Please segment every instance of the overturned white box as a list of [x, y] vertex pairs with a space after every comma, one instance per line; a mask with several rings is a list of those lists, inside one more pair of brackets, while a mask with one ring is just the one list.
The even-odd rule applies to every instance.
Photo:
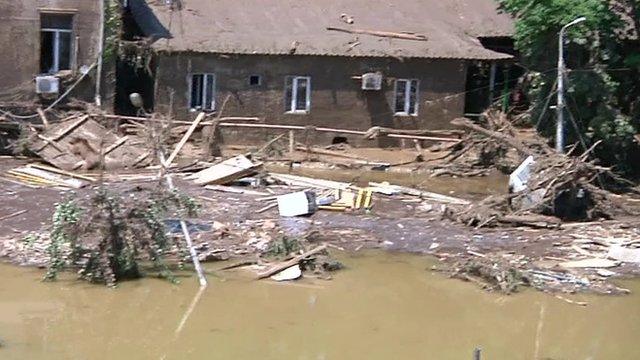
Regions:
[[302, 191], [279, 196], [277, 197], [278, 209], [281, 216], [289, 217], [296, 216], [306, 215], [314, 213], [317, 209], [315, 192], [309, 191]]

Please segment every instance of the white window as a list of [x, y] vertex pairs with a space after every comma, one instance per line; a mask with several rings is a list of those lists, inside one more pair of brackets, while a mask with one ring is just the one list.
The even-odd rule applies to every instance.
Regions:
[[69, 70], [71, 67], [71, 59], [73, 15], [67, 14], [41, 14], [41, 46], [40, 67], [42, 73], [54, 74], [62, 70]]
[[285, 80], [285, 111], [291, 113], [307, 113], [310, 111], [311, 99], [310, 97], [311, 93], [310, 86], [311, 78], [308, 76], [287, 76]]
[[395, 83], [395, 102], [394, 109], [396, 115], [405, 116], [414, 116], [418, 115], [418, 97], [419, 81], [416, 79], [397, 79]]
[[215, 110], [215, 75], [213, 74], [199, 73], [201, 74], [192, 74], [190, 81], [190, 109], [195, 110]]

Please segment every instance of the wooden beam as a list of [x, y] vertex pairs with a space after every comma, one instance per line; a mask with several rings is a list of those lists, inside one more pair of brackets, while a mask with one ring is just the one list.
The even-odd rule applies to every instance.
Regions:
[[106, 155], [108, 154], [120, 146], [125, 142], [128, 140], [128, 136], [124, 136], [116, 141], [116, 142], [107, 148], [105, 150], [103, 154]]
[[52, 138], [51, 140], [56, 141], [60, 140], [62, 138], [82, 124], [89, 118], [89, 115], [85, 115], [80, 118], [80, 119], [76, 121]]
[[326, 243], [322, 245], [317, 247], [313, 249], [295, 257], [287, 261], [277, 264], [264, 272], [258, 274], [257, 279], [261, 279], [269, 277], [281, 271], [297, 264], [301, 261], [308, 257], [316, 254], [326, 249], [327, 248]]
[[202, 111], [194, 120], [189, 128], [168, 158], [167, 158], [165, 166], [169, 167], [170, 165], [186, 143], [193, 133], [197, 127], [204, 118], [206, 114]]
[[[251, 128], [268, 129], [291, 130], [305, 131], [308, 127], [304, 126], [294, 125], [259, 124], [240, 123], [220, 123], [219, 126], [224, 127], [232, 127]], [[450, 142], [459, 142], [459, 139], [438, 137], [413, 135], [393, 134], [385, 135], [392, 138], [414, 139], [419, 140]], [[366, 132], [364, 131], [342, 129], [319, 127], [315, 127], [314, 130], [320, 132], [324, 132], [365, 136]]]
[[382, 31], [362, 29], [351, 29], [331, 27], [327, 27], [325, 30], [342, 32], [352, 34], [363, 34], [375, 36], [380, 37], [390, 38], [394, 38], [406, 40], [427, 41], [428, 39], [425, 35], [405, 32], [396, 32]]
[[49, 127], [49, 122], [44, 112], [41, 107], [39, 107], [36, 109], [45, 129]]

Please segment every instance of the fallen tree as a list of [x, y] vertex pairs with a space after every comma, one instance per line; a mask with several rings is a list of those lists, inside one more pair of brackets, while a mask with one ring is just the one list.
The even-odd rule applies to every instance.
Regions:
[[[624, 197], [611, 191], [627, 184], [609, 168], [598, 165], [595, 161], [589, 160], [589, 156], [599, 143], [595, 144], [581, 154], [574, 155], [578, 146], [574, 146], [568, 154], [557, 153], [542, 139], [536, 135], [529, 136], [526, 140], [518, 139], [504, 119], [494, 113], [486, 113], [488, 127], [481, 126], [466, 119], [455, 119], [452, 123], [472, 131], [477, 136], [469, 135], [460, 152], [468, 152], [475, 146], [487, 147], [489, 143], [502, 150], [497, 154], [506, 153], [505, 148], [517, 149], [519, 162], [531, 156], [531, 165], [523, 171], [522, 189], [510, 189], [509, 194], [501, 196], [492, 196], [463, 208], [459, 207], [451, 208], [445, 213], [447, 217], [471, 226], [480, 227], [502, 224], [541, 227], [557, 227], [561, 220], [583, 220], [608, 219], [637, 212], [625, 203]], [[451, 157], [455, 160], [462, 155], [453, 151]], [[504, 124], [496, 130], [495, 124]], [[477, 139], [478, 134], [484, 139]], [[487, 128], [493, 125], [492, 129]]]

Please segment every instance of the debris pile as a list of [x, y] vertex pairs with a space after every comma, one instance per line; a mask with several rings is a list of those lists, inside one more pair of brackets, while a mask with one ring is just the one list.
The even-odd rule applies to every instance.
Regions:
[[567, 154], [560, 154], [551, 149], [542, 139], [535, 137], [526, 142], [511, 136], [507, 125], [504, 132], [498, 132], [481, 127], [465, 119], [456, 119], [453, 123], [484, 135], [489, 143], [497, 142], [499, 147], [509, 147], [516, 150], [524, 161], [511, 175], [510, 194], [489, 197], [464, 208], [451, 208], [446, 213], [448, 217], [477, 228], [485, 226], [506, 225], [524, 225], [538, 227], [556, 227], [562, 221], [608, 219], [631, 214], [633, 210], [625, 206], [621, 196], [610, 191], [608, 184], [623, 181], [609, 169], [588, 160], [589, 154], [599, 144], [597, 143], [578, 156], [572, 156], [571, 152], [576, 151], [576, 146]]
[[489, 111], [480, 119], [485, 120], [481, 126], [464, 119], [458, 119], [454, 124], [472, 131], [464, 136], [459, 142], [445, 146], [436, 145], [431, 149], [438, 152], [446, 152], [445, 154], [431, 160], [427, 160], [427, 166], [432, 161], [437, 160], [437, 164], [429, 166], [432, 177], [443, 176], [455, 176], [464, 177], [488, 175], [494, 168], [504, 173], [510, 173], [517, 167], [521, 160], [517, 149], [508, 142], [500, 141], [507, 136], [512, 137], [516, 136], [516, 131], [507, 119], [505, 114]]

